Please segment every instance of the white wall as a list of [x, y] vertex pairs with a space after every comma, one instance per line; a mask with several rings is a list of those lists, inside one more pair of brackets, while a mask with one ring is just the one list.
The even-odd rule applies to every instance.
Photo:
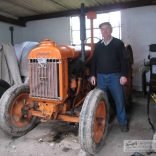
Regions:
[[28, 22], [26, 27], [19, 27], [16, 29], [15, 30], [15, 42], [17, 43], [25, 41], [40, 41], [46, 38], [52, 39], [58, 43], [63, 44], [70, 44], [70, 18], [68, 17], [64, 17], [62, 18], [56, 18], [44, 20], [40, 20], [36, 21]]
[[144, 65], [144, 59], [148, 57], [147, 56], [149, 53], [149, 46], [147, 46], [153, 43], [155, 43], [156, 45], [156, 19], [155, 21], [156, 13], [156, 6], [148, 6], [146, 7], [142, 7], [129, 9], [123, 10], [121, 12], [122, 33], [122, 38], [124, 42], [129, 43], [131, 44], [133, 49], [134, 55], [134, 64], [133, 71], [134, 69], [133, 78], [133, 85], [137, 90], [141, 90], [141, 75]]
[[[129, 9], [122, 10], [121, 12], [122, 34], [122, 38], [124, 42], [131, 44], [133, 49], [134, 55], [134, 62], [133, 71], [134, 69], [133, 78], [133, 85], [137, 90], [141, 90], [141, 75], [143, 67], [144, 59], [148, 57], [147, 56], [149, 52], [148, 47], [149, 44], [156, 43], [156, 22], [155, 18], [156, 14], [156, 6], [149, 6], [145, 7], [141, 7]], [[63, 17], [61, 18], [55, 18], [51, 19], [34, 21], [30, 22], [27, 23], [27, 27], [19, 27], [15, 26], [14, 29], [14, 39], [15, 43], [19, 43], [25, 41], [40, 41], [45, 38], [49, 38], [52, 39], [58, 43], [63, 44], [70, 44], [70, 18], [68, 17]], [[10, 42], [10, 34], [9, 27], [10, 25], [2, 23], [0, 23], [0, 41], [9, 42]]]
[[2, 42], [6, 43], [11, 42], [11, 34], [9, 28], [9, 27], [13, 25], [9, 24], [8, 24], [1, 22], [0, 23], [0, 42]]

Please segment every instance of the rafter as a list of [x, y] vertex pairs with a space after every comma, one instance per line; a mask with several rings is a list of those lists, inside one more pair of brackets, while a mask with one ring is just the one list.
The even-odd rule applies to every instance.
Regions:
[[[143, 6], [153, 5], [153, 0], [134, 0], [136, 1], [131, 1], [119, 3], [104, 5], [97, 6], [95, 7], [91, 7], [85, 8], [85, 12], [92, 11], [101, 11], [106, 12], [114, 10], [118, 10], [122, 9], [138, 7]], [[33, 16], [22, 17], [20, 18], [19, 19], [26, 22], [27, 21], [38, 20], [52, 18], [62, 17], [75, 15], [79, 15], [80, 13], [80, 9], [71, 9], [73, 10], [64, 11], [53, 13], [42, 14]]]
[[8, 23], [20, 26], [26, 26], [25, 22], [20, 22], [22, 21], [18, 20], [12, 18], [6, 17], [2, 15], [0, 15], [0, 21], [7, 23]]

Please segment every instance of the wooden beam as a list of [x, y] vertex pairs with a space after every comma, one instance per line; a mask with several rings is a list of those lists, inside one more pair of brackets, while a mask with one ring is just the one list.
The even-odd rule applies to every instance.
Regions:
[[[145, 6], [152, 5], [153, 0], [134, 0], [136, 1], [126, 2], [112, 4], [102, 5], [93, 7], [89, 7], [85, 8], [85, 12], [92, 11], [100, 11], [105, 12], [118, 10], [130, 8]], [[80, 9], [73, 9], [71, 10], [59, 12], [50, 13], [37, 15], [24, 17], [18, 18], [22, 21], [26, 21], [24, 22], [35, 20], [39, 20], [53, 18], [69, 16], [80, 15]]]
[[0, 21], [12, 24], [20, 26], [26, 26], [25, 22], [22, 22], [22, 21], [11, 18], [1, 15], [0, 16]]

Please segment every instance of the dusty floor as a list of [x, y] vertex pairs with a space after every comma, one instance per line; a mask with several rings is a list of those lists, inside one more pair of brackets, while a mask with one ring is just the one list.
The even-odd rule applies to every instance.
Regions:
[[[84, 156], [86, 155], [80, 148], [78, 141], [78, 135], [77, 137], [78, 130], [78, 126], [70, 125], [66, 123], [58, 122], [50, 122], [48, 123], [43, 123], [39, 125], [34, 129], [24, 136], [19, 138], [14, 139], [9, 137], [0, 130], [0, 156], [44, 156]], [[123, 152], [123, 141], [127, 139], [135, 139], [148, 140], [152, 138], [152, 131], [148, 123], [146, 113], [146, 100], [140, 94], [134, 95], [133, 104], [133, 109], [129, 112], [130, 124], [130, 131], [127, 133], [122, 133], [120, 130], [116, 118], [110, 125], [109, 132], [106, 141], [106, 143], [101, 152], [96, 155], [98, 156], [130, 156], [134, 153], [127, 152]], [[156, 112], [156, 104], [151, 106], [153, 107], [152, 113], [153, 117]], [[141, 153], [145, 156], [148, 155], [145, 153]], [[156, 155], [156, 154], [151, 154], [151, 156]], [[156, 116], [155, 119], [153, 118], [156, 121]]]

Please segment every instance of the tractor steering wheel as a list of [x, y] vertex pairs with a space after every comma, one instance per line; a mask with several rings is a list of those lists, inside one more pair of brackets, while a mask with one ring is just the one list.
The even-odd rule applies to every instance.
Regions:
[[[87, 43], [88, 40], [92, 38], [90, 37], [89, 37], [85, 39], [84, 44], [90, 46], [91, 46], [91, 43]], [[97, 42], [101, 40], [101, 39], [97, 37], [93, 37], [93, 39], [97, 39]]]

